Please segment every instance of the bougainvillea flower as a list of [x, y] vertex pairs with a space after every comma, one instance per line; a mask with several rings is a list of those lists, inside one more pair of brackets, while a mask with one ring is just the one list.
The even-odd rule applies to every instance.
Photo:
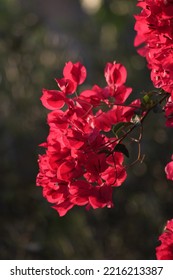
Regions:
[[91, 206], [95, 209], [98, 208], [102, 208], [108, 206], [106, 207], [111, 208], [113, 207], [112, 196], [112, 189], [110, 185], [104, 185], [102, 186], [95, 186], [95, 188], [93, 188], [93, 192], [92, 193], [89, 197], [89, 202]]
[[173, 260], [173, 218], [172, 220], [168, 220], [163, 233], [160, 235], [159, 240], [162, 243], [157, 247], [156, 248], [156, 256], [158, 260]]
[[[112, 197], [113, 187], [121, 186], [127, 176], [124, 164], [124, 154], [120, 151], [115, 151], [115, 147], [119, 141], [112, 132], [113, 125], [119, 122], [130, 122], [136, 108], [140, 107], [139, 101], [135, 101], [127, 106], [122, 106], [131, 92], [131, 88], [129, 88], [124, 85], [127, 75], [125, 67], [120, 64], [112, 63], [107, 64], [105, 70], [105, 74], [107, 85], [103, 88], [96, 85], [79, 93], [72, 95], [77, 89], [77, 86], [84, 82], [86, 75], [86, 68], [80, 63], [67, 62], [63, 71], [63, 78], [56, 80], [59, 90], [44, 90], [41, 99], [43, 106], [52, 111], [48, 114], [47, 121], [49, 128], [49, 134], [46, 142], [41, 145], [45, 150], [45, 154], [39, 156], [39, 172], [37, 176], [36, 184], [43, 187], [43, 195], [48, 201], [54, 205], [53, 208], [62, 216], [75, 206], [84, 206], [88, 209], [93, 208], [113, 207]], [[105, 132], [110, 132], [106, 136]]]
[[92, 186], [88, 182], [81, 180], [76, 181], [72, 182], [69, 186], [70, 200], [76, 205], [81, 206], [85, 205], [89, 203], [89, 198], [92, 192]]
[[41, 101], [44, 107], [46, 107], [48, 109], [53, 110], [62, 108], [64, 106], [65, 102], [63, 93], [57, 90], [49, 90], [43, 89], [43, 94], [41, 98]]
[[72, 94], [76, 91], [77, 87], [77, 83], [72, 80], [64, 78], [60, 79], [55, 79], [61, 91], [65, 93], [66, 94]]
[[166, 172], [167, 179], [172, 180], [173, 180], [173, 156], [172, 154], [172, 159], [171, 157], [172, 161], [167, 164], [165, 168], [165, 172]]
[[125, 83], [127, 76], [127, 72], [125, 68], [122, 64], [118, 64], [115, 62], [113, 63], [107, 63], [107, 64], [104, 71], [105, 78], [107, 83], [110, 87], [115, 88], [115, 87], [123, 85]]
[[173, 103], [171, 98], [170, 97], [165, 107], [165, 112], [166, 122], [166, 126], [171, 127], [173, 127]]
[[143, 1], [139, 0], [137, 5], [142, 9], [139, 15], [135, 16], [136, 21], [135, 25], [135, 29], [137, 32], [136, 37], [134, 43], [135, 46], [139, 46], [138, 52], [147, 59], [149, 69], [151, 69], [151, 79], [155, 87], [161, 88], [170, 93], [173, 93], [173, 28], [173, 4], [172, 0], [147, 0]]
[[87, 75], [86, 68], [79, 62], [78, 62], [74, 64], [72, 62], [68, 62], [68, 64], [67, 62], [63, 70], [64, 79], [65, 78], [75, 82], [79, 85], [83, 83], [85, 80]]

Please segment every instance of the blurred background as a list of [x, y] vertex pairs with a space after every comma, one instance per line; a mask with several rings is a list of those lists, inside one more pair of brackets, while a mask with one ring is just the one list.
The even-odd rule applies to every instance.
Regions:
[[[87, 85], [97, 84], [105, 86], [103, 72], [106, 62], [118, 61], [124, 64], [128, 70], [128, 86], [134, 87], [132, 99], [139, 97], [142, 90], [153, 89], [146, 66], [145, 60], [138, 56], [133, 44], [135, 34], [133, 14], [137, 12], [135, 5], [137, 1], [130, 0], [29, 0], [0, 0], [0, 6], [0, 118], [0, 185], [1, 189], [0, 202], [0, 259], [7, 259], [155, 259], [155, 247], [159, 236], [167, 220], [173, 217], [173, 183], [166, 180], [164, 169], [166, 163], [170, 160], [173, 150], [171, 129], [165, 128], [165, 120], [163, 114], [151, 114], [145, 123], [142, 151], [146, 156], [144, 163], [133, 166], [128, 172], [128, 178], [122, 187], [114, 190], [115, 209], [102, 209], [86, 211], [82, 208], [76, 208], [72, 210], [64, 217], [60, 218], [56, 212], [42, 196], [42, 188], [35, 186], [35, 179], [38, 172], [37, 159], [40, 149], [38, 145], [46, 140], [48, 133], [48, 127], [46, 123], [47, 110], [41, 106], [40, 100], [42, 88], [56, 88], [55, 77], [61, 77], [64, 64], [70, 60], [74, 62], [81, 61], [86, 67], [88, 71]], [[132, 157], [136, 149], [133, 145], [129, 147]]]

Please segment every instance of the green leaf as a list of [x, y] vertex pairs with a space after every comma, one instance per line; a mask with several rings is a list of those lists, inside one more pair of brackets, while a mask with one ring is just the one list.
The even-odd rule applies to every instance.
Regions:
[[125, 145], [123, 144], [117, 144], [114, 149], [114, 151], [123, 153], [125, 156], [129, 158], [129, 152]]
[[150, 96], [151, 95], [148, 94], [144, 95], [142, 100], [144, 104], [148, 104], [150, 100]]
[[148, 110], [148, 109], [152, 108], [152, 107], [155, 103], [157, 101], [153, 100], [155, 99], [155, 97], [152, 93], [148, 93], [144, 95], [142, 99], [142, 106], [144, 110]]

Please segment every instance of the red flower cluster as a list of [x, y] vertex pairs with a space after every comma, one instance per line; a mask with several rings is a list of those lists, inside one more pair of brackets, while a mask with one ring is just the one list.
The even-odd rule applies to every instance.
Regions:
[[135, 28], [137, 34], [134, 42], [135, 46], [140, 46], [142, 43], [142, 47], [139, 48], [138, 53], [143, 56], [147, 59], [149, 69], [151, 69], [151, 79], [153, 83], [156, 88], [161, 88], [167, 92], [171, 94], [169, 101], [165, 108], [167, 122], [166, 120], [166, 126], [173, 126], [173, 85], [173, 0], [149, 0], [141, 1], [139, 0], [138, 6], [142, 8], [141, 14], [135, 16], [136, 21]]
[[160, 244], [157, 248], [156, 246], [156, 256], [158, 260], [173, 260], [173, 219], [168, 221], [167, 220], [167, 224], [164, 230], [164, 232], [159, 238], [160, 242], [161, 240], [161, 246]]
[[143, 1], [139, 0], [138, 6], [142, 8], [141, 14], [135, 16], [136, 21], [135, 28], [137, 35], [134, 42], [135, 46], [140, 46], [138, 45], [145, 44], [138, 51], [140, 55], [145, 56], [148, 62], [148, 66], [151, 70], [151, 79], [153, 83], [156, 88], [161, 88], [173, 95], [173, 0], [147, 0]]
[[172, 156], [172, 161], [167, 164], [165, 168], [166, 175], [168, 180], [173, 180], [173, 154]]
[[[151, 70], [151, 79], [153, 83], [156, 88], [161, 88], [166, 92], [170, 93], [170, 98], [169, 98], [165, 107], [166, 126], [173, 127], [173, 0], [147, 0], [143, 1], [139, 1], [137, 5], [138, 6], [143, 9], [140, 14], [135, 16], [136, 21], [135, 28], [137, 34], [134, 42], [135, 46], [141, 46], [138, 51], [140, 55], [144, 56], [147, 60], [148, 66]], [[166, 173], [168, 179], [173, 179], [173, 166], [170, 162], [166, 167]]]
[[166, 122], [166, 126], [169, 127], [173, 127], [173, 104], [171, 96], [168, 100], [168, 101], [165, 107], [165, 112]]
[[123, 165], [124, 157], [122, 153], [116, 150], [116, 146], [119, 141], [111, 132], [113, 125], [122, 122], [129, 122], [134, 113], [135, 107], [139, 107], [139, 100], [134, 101], [132, 105], [126, 106], [117, 105], [125, 102], [132, 90], [124, 85], [127, 76], [126, 69], [121, 64], [111, 63], [107, 63], [104, 73], [107, 85], [104, 89], [95, 84], [91, 89], [87, 89], [83, 91], [78, 95], [76, 92], [78, 86], [84, 82], [87, 74], [85, 67], [79, 62], [75, 63], [69, 62], [65, 66], [63, 72], [63, 78], [56, 80], [59, 90], [48, 90], [44, 89], [41, 99], [43, 105], [53, 111], [48, 114], [48, 124], [50, 128], [49, 134], [46, 143], [40, 144], [46, 149], [46, 153], [39, 156], [39, 173], [37, 177], [37, 185], [43, 187], [43, 195], [49, 202], [54, 204], [53, 208], [57, 210], [60, 216], [66, 215], [64, 214], [75, 205], [81, 206], [85, 205], [87, 209], [91, 208], [113, 207], [112, 196], [112, 186], [117, 187], [121, 185], [126, 178], [126, 172]]

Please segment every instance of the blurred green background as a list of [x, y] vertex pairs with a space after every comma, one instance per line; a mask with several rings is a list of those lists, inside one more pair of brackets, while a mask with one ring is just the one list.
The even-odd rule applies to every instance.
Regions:
[[[164, 115], [151, 113], [150, 118], [146, 119], [142, 151], [146, 156], [143, 164], [135, 166], [128, 171], [128, 178], [122, 187], [114, 190], [115, 209], [102, 209], [86, 211], [82, 208], [76, 208], [72, 210], [64, 217], [60, 218], [56, 212], [42, 196], [42, 188], [35, 186], [35, 179], [38, 172], [37, 157], [40, 152], [39, 144], [45, 141], [48, 134], [48, 127], [46, 123], [46, 115], [48, 111], [42, 107], [40, 100], [42, 88], [55, 88], [56, 84], [53, 78], [62, 76], [62, 69], [66, 61], [80, 61], [88, 68], [87, 86], [97, 83], [101, 86], [105, 85], [103, 72], [106, 62], [111, 62], [115, 60], [124, 64], [128, 70], [128, 85], [134, 88], [132, 99], [139, 97], [141, 91], [153, 88], [149, 78], [149, 72], [144, 59], [138, 56], [133, 44], [135, 33], [133, 29], [134, 23], [133, 14], [138, 10], [135, 6], [137, 1], [129, 0], [37, 0], [0, 0], [0, 101], [0, 173], [1, 186], [0, 205], [0, 259], [155, 259], [155, 248], [158, 236], [161, 232], [167, 220], [173, 217], [173, 183], [166, 180], [164, 169], [166, 163], [170, 160], [173, 149], [172, 130], [165, 127]], [[133, 158], [137, 149], [133, 144], [129, 149]]]

